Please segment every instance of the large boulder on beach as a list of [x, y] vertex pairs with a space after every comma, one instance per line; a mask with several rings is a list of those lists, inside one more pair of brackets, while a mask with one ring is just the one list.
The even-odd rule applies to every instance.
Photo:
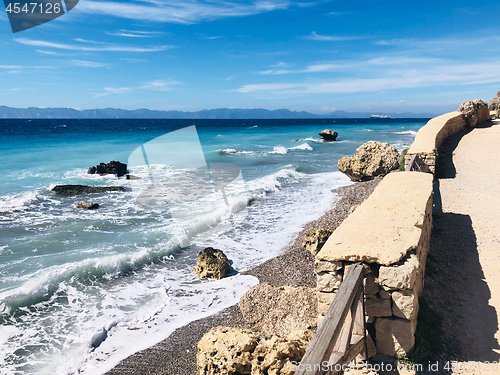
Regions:
[[461, 104], [458, 110], [464, 117], [466, 121], [468, 126], [473, 127], [486, 121], [490, 119], [490, 115], [489, 111], [488, 104], [482, 100], [478, 99], [473, 101], [467, 101]]
[[338, 164], [338, 169], [349, 177], [354, 181], [367, 181], [379, 176], [384, 176], [390, 172], [399, 168], [399, 163], [400, 155], [396, 148], [385, 142], [369, 141], [356, 149], [356, 154], [339, 159]]
[[338, 133], [329, 129], [324, 129], [326, 130], [322, 130], [319, 134], [324, 140], [329, 141], [336, 141], [337, 136], [338, 138]]
[[197, 359], [198, 375], [225, 375], [246, 374], [293, 375], [295, 367], [292, 362], [297, 363], [301, 360], [315, 332], [308, 330], [294, 331], [286, 338], [262, 335], [254, 331], [229, 327], [214, 327], [202, 337], [198, 344]]
[[127, 164], [122, 163], [118, 161], [112, 161], [108, 163], [100, 163], [99, 165], [90, 167], [88, 170], [87, 174], [97, 174], [101, 175], [114, 174], [118, 176], [116, 177], [121, 177], [127, 173]]
[[306, 329], [316, 326], [317, 316], [317, 296], [314, 289], [305, 287], [292, 287], [286, 286], [274, 287], [266, 283], [262, 283], [253, 287], [243, 295], [238, 304], [245, 321], [252, 329], [262, 331], [269, 334], [285, 337], [293, 331], [297, 330]]
[[222, 279], [230, 270], [230, 265], [229, 261], [227, 257], [221, 250], [208, 247], [199, 252], [194, 270], [194, 273], [199, 275], [200, 277], [205, 278]]
[[497, 94], [497, 97], [490, 100], [488, 106], [490, 111], [496, 111], [500, 110], [500, 90]]
[[312, 253], [312, 255], [316, 255], [321, 249], [324, 244], [333, 232], [333, 230], [329, 229], [315, 229], [308, 231], [305, 235], [303, 245], [305, 249]]
[[58, 185], [51, 189], [58, 195], [63, 196], [70, 196], [84, 194], [90, 194], [108, 192], [121, 191], [125, 191], [124, 187], [118, 186], [100, 186], [74, 185]]

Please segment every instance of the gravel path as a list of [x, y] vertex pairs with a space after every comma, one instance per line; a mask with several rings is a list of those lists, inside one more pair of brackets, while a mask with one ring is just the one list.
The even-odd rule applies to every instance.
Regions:
[[[193, 375], [197, 374], [196, 365], [196, 358], [197, 344], [201, 337], [213, 327], [221, 325], [245, 328], [242, 316], [237, 305], [235, 305], [213, 316], [195, 321], [174, 331], [171, 336], [152, 347], [137, 353], [125, 359], [105, 375], [122, 375], [126, 374], [143, 375]], [[382, 179], [377, 179], [372, 181], [355, 184], [337, 189], [336, 192], [342, 197], [333, 208], [320, 218], [307, 224], [292, 243], [285, 248], [280, 256], [269, 260], [245, 273], [258, 277], [261, 282], [266, 282], [276, 286], [286, 285], [316, 287], [316, 281], [313, 267], [314, 257], [302, 247], [304, 235], [308, 230], [316, 228], [330, 228], [334, 229], [348, 216], [349, 210], [352, 206], [360, 203], [368, 197]]]
[[424, 290], [424, 295], [431, 305], [443, 318], [444, 335], [443, 339], [444, 351], [441, 360], [477, 361], [475, 369], [454, 371], [461, 374], [500, 374], [500, 367], [494, 372], [492, 367], [486, 368], [485, 362], [500, 361], [498, 312], [500, 308], [500, 129], [500, 121], [497, 120], [480, 127], [466, 130], [447, 139], [440, 150], [440, 169], [434, 190], [434, 225]]

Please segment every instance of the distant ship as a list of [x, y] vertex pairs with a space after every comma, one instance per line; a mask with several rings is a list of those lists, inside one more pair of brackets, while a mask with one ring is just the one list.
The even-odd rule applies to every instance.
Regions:
[[370, 118], [380, 118], [384, 119], [389, 118], [391, 117], [388, 115], [383, 114], [381, 115], [374, 115], [376, 114], [372, 115], [371, 114]]

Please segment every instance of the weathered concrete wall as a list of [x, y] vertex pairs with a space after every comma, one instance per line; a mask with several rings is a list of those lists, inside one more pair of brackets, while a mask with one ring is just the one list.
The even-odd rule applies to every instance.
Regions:
[[405, 157], [405, 163], [408, 164], [412, 156], [416, 154], [419, 156], [419, 164], [423, 172], [435, 173], [436, 165], [436, 151], [445, 139], [451, 135], [465, 128], [467, 125], [463, 115], [459, 112], [451, 112], [432, 119], [418, 131], [414, 141], [407, 153]]
[[415, 172], [398, 172], [387, 175], [370, 196], [335, 230], [316, 257], [315, 269], [317, 274], [318, 287], [318, 321], [322, 320], [350, 265], [354, 262], [362, 262], [369, 271], [365, 281], [365, 309], [369, 331], [374, 332], [377, 351], [388, 356], [406, 353], [413, 347], [418, 309], [418, 296], [422, 289], [427, 255], [429, 248], [432, 219], [432, 184], [433, 178], [431, 174]]

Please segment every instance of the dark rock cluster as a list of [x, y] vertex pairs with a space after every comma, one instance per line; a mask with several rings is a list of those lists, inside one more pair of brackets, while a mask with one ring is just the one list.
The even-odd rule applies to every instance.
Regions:
[[108, 163], [100, 163], [99, 165], [90, 167], [87, 173], [90, 174], [100, 174], [98, 175], [114, 174], [118, 176], [116, 177], [121, 177], [127, 173], [127, 164], [122, 163], [118, 161], [112, 161]]

